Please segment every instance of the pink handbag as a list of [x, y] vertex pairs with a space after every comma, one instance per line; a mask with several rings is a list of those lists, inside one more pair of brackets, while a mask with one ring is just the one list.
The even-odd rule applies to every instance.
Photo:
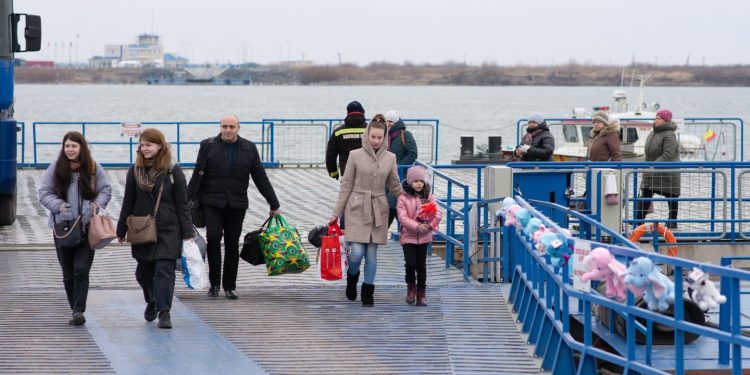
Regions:
[[93, 213], [88, 228], [88, 242], [91, 249], [96, 250], [103, 248], [115, 239], [117, 238], [116, 232], [111, 217], [108, 215], [99, 215], [99, 208], [97, 204], [92, 203], [93, 208], [92, 209]]

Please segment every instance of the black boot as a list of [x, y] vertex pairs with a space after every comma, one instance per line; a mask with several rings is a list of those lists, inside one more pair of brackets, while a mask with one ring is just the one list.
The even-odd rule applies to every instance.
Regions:
[[159, 320], [158, 324], [158, 328], [167, 329], [171, 329], [172, 327], [171, 319], [169, 310], [164, 310], [159, 312], [158, 316]]
[[361, 299], [363, 306], [370, 307], [374, 307], [374, 296], [373, 298], [375, 284], [371, 284], [363, 283], [361, 293]]
[[355, 301], [357, 297], [357, 285], [360, 273], [358, 271], [355, 275], [347, 274], [347, 278], [346, 297], [351, 301]]

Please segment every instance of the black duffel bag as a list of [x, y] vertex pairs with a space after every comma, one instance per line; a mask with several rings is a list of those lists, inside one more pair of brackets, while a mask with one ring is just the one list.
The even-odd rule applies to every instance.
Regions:
[[265, 264], [264, 256], [260, 246], [259, 239], [260, 235], [266, 230], [266, 227], [271, 217], [269, 217], [262, 225], [259, 229], [247, 233], [244, 237], [243, 246], [240, 254], [240, 258], [253, 265], [258, 265]]

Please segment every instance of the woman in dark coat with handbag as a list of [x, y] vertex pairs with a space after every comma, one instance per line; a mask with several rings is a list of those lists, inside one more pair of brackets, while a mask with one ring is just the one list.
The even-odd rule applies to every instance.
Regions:
[[[183, 241], [193, 240], [194, 232], [187, 205], [186, 181], [184, 173], [178, 164], [172, 165], [171, 152], [163, 134], [158, 129], [146, 129], [140, 135], [137, 161], [128, 171], [123, 202], [117, 229], [119, 243], [125, 242], [126, 232], [128, 236], [127, 241], [132, 243], [132, 256], [137, 260], [136, 278], [143, 291], [146, 304], [144, 319], [149, 322], [155, 320], [158, 312], [158, 328], [172, 328], [170, 312], [174, 292], [176, 260], [180, 258]], [[136, 224], [128, 226], [128, 222], [134, 223], [138, 217], [149, 216], [155, 217], [156, 234], [154, 243], [133, 243], [137, 237], [139, 242], [149, 242], [153, 239], [138, 238]]]
[[[89, 284], [89, 275], [95, 253], [90, 247], [85, 234], [94, 212], [91, 205], [95, 204], [105, 209], [111, 198], [111, 187], [108, 182], [104, 169], [93, 160], [85, 138], [81, 133], [74, 131], [64, 134], [63, 145], [57, 160], [50, 164], [44, 174], [39, 191], [39, 201], [50, 212], [49, 226], [54, 229], [53, 236], [64, 236], [64, 228], [55, 228], [64, 223], [74, 223], [78, 217], [80, 228], [77, 234], [80, 242], [74, 245], [55, 238], [58, 260], [61, 266], [66, 294], [72, 313], [72, 318], [67, 322], [71, 325], [82, 325], [86, 323], [85, 314]], [[67, 236], [68, 242], [74, 237]]]
[[547, 124], [543, 116], [540, 113], [536, 112], [530, 115], [528, 119], [528, 124], [526, 129], [527, 133], [523, 136], [522, 143], [524, 144], [518, 146], [515, 151], [515, 155], [523, 161], [551, 161], [552, 159], [555, 147], [554, 137], [551, 133]]

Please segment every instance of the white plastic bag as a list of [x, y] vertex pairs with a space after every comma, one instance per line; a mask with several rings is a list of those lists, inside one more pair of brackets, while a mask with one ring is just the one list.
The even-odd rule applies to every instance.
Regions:
[[181, 263], [184, 281], [190, 289], [205, 289], [208, 285], [208, 276], [204, 266], [204, 262], [197, 244], [193, 241], [183, 241]]

